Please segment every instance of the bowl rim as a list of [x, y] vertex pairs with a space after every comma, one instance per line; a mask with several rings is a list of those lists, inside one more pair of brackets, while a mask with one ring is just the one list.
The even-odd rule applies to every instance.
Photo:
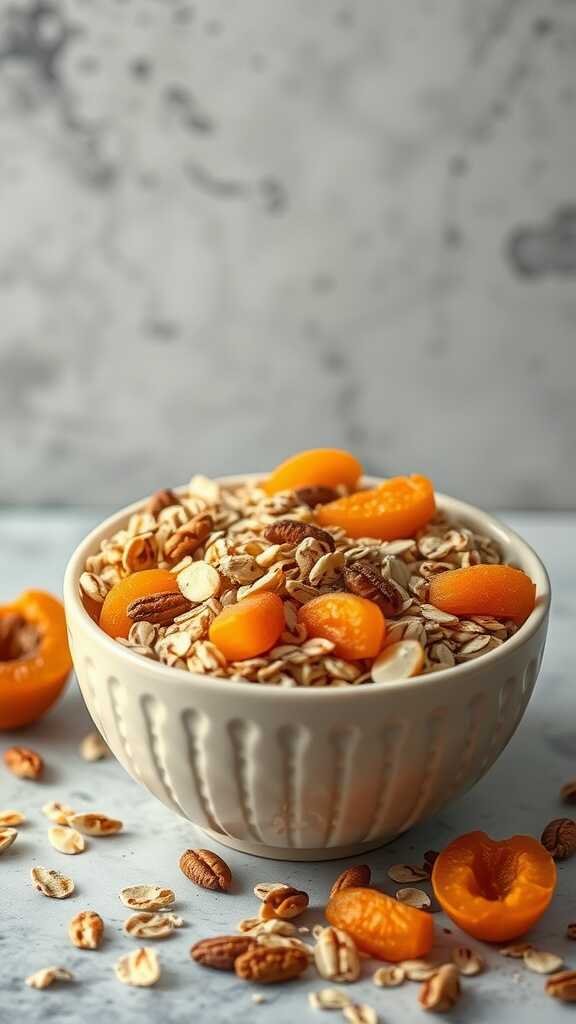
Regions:
[[[280, 693], [289, 699], [354, 700], [368, 699], [369, 695], [401, 692], [406, 696], [408, 689], [422, 692], [449, 682], [457, 683], [475, 675], [480, 667], [489, 671], [529, 640], [542, 626], [548, 615], [551, 598], [550, 580], [544, 564], [533, 548], [518, 534], [496, 517], [473, 505], [436, 491], [437, 507], [470, 523], [511, 548], [512, 562], [518, 558], [529, 565], [529, 574], [536, 586], [536, 604], [529, 616], [512, 637], [499, 647], [473, 660], [432, 673], [389, 682], [373, 682], [354, 687], [281, 687]], [[67, 619], [71, 609], [79, 616], [82, 626], [112, 655], [125, 661], [127, 669], [132, 667], [168, 685], [206, 687], [214, 694], [243, 694], [247, 697], [278, 700], [279, 688], [246, 681], [203, 675], [172, 667], [136, 654], [106, 634], [88, 614], [80, 597], [78, 581], [88, 555], [92, 553], [102, 538], [116, 532], [129, 517], [142, 509], [149, 495], [120, 509], [96, 525], [77, 546], [70, 557], [64, 574], [64, 599]], [[264, 477], [260, 472], [220, 476], [213, 479], [221, 485], [234, 486]], [[364, 475], [360, 483], [365, 486], [376, 486], [387, 478]], [[171, 488], [177, 494], [187, 491], [185, 486]]]

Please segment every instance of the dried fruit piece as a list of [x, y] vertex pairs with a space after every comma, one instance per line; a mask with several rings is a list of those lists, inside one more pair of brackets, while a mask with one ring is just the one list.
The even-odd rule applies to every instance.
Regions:
[[547, 981], [545, 988], [546, 993], [551, 996], [565, 1002], [576, 1002], [576, 970], [567, 970], [551, 976]]
[[44, 989], [56, 982], [71, 982], [74, 976], [66, 969], [56, 966], [50, 966], [36, 972], [32, 975], [26, 978], [25, 982], [27, 986], [37, 989]]
[[510, 940], [522, 935], [539, 919], [551, 901], [556, 883], [556, 867], [551, 857], [537, 841], [527, 836], [516, 836], [497, 842], [492, 840], [484, 832], [475, 831], [462, 836], [451, 843], [437, 858], [432, 875], [432, 881], [436, 897], [450, 918], [465, 931], [479, 939], [500, 942]]
[[550, 974], [558, 972], [562, 967], [564, 962], [562, 957], [555, 954], [539, 950], [533, 948], [526, 951], [523, 957], [524, 964], [527, 968], [536, 973], [545, 974]]
[[483, 972], [485, 968], [485, 963], [481, 956], [467, 947], [459, 946], [452, 949], [452, 959], [460, 974], [467, 976], [474, 976]]
[[314, 950], [314, 958], [317, 969], [321, 976], [329, 980], [339, 982], [352, 982], [357, 980], [360, 974], [360, 962], [357, 948], [351, 936], [344, 931], [335, 927], [325, 927], [319, 932]]
[[71, 817], [76, 813], [73, 809], [67, 805], [56, 801], [51, 801], [43, 806], [42, 811], [48, 818], [57, 824], [62, 825], [67, 825], [70, 817]]
[[358, 561], [351, 565], [344, 568], [344, 579], [347, 590], [357, 595], [378, 604], [384, 616], [392, 616], [398, 613], [403, 603], [402, 593], [393, 581], [387, 579], [375, 568], [368, 562]]
[[331, 898], [337, 892], [345, 888], [360, 887], [368, 887], [371, 879], [371, 870], [369, 866], [365, 864], [353, 865], [346, 869], [338, 876], [333, 884], [329, 894]]
[[360, 597], [345, 593], [330, 593], [321, 595], [309, 601], [298, 610], [298, 621], [305, 626], [309, 636], [326, 638], [335, 644], [334, 652], [336, 656], [345, 660], [352, 660], [375, 657], [381, 649], [385, 632], [385, 620], [379, 608], [372, 602]]
[[134, 938], [143, 939], [159, 939], [167, 937], [172, 934], [175, 929], [183, 926], [183, 919], [177, 915], [169, 913], [157, 913], [141, 912], [130, 916], [123, 925], [124, 932]]
[[29, 748], [18, 746], [13, 746], [5, 751], [3, 756], [5, 764], [9, 771], [18, 778], [37, 781], [42, 776], [44, 769], [44, 763], [42, 757], [37, 753]]
[[406, 976], [403, 968], [399, 965], [395, 965], [378, 968], [373, 976], [373, 982], [380, 987], [397, 987], [405, 981]]
[[443, 964], [429, 980], [424, 982], [419, 997], [419, 1002], [425, 1010], [441, 1013], [446, 1012], [453, 1008], [460, 996], [459, 972], [454, 964]]
[[334, 488], [326, 486], [312, 486], [308, 487], [303, 487], [295, 489], [295, 496], [299, 504], [308, 506], [313, 509], [318, 505], [327, 503], [336, 500], [339, 496], [337, 491]]
[[423, 890], [412, 887], [408, 887], [397, 890], [395, 897], [399, 902], [414, 908], [423, 910], [431, 907], [431, 900], [427, 893]]
[[273, 888], [266, 896], [260, 910], [260, 919], [265, 920], [272, 918], [277, 918], [289, 920], [301, 914], [308, 906], [309, 898], [307, 893], [289, 886]]
[[209, 629], [209, 638], [229, 661], [236, 661], [252, 658], [269, 650], [276, 644], [284, 628], [284, 613], [283, 602], [278, 595], [266, 591], [248, 596], [236, 604], [225, 607], [213, 621]]
[[52, 869], [46, 869], [42, 867], [34, 867], [31, 871], [31, 876], [34, 887], [45, 896], [57, 899], [63, 899], [69, 897], [74, 891], [75, 886], [73, 880]]
[[378, 958], [396, 962], [427, 954], [432, 946], [434, 927], [431, 915], [404, 905], [383, 893], [370, 889], [359, 888], [355, 889], [344, 889], [331, 898], [326, 909], [326, 917], [331, 924], [347, 932], [354, 940], [358, 948]]
[[238, 977], [244, 980], [267, 984], [291, 980], [298, 977], [308, 968], [309, 958], [302, 950], [295, 948], [257, 946], [250, 949], [235, 960], [234, 969]]
[[411, 883], [428, 879], [429, 875], [428, 871], [417, 866], [405, 864], [397, 864], [388, 869], [387, 873], [389, 878], [395, 882], [400, 884], [405, 883]]
[[18, 833], [15, 828], [7, 827], [0, 827], [0, 854], [4, 853], [14, 842], [16, 840]]
[[240, 935], [224, 936], [201, 940], [193, 945], [190, 951], [192, 959], [204, 966], [219, 970], [230, 971], [234, 970], [234, 965], [237, 958], [257, 946], [256, 940], [252, 937]]
[[357, 492], [333, 502], [319, 507], [316, 512], [316, 520], [323, 526], [335, 526], [344, 529], [349, 537], [373, 537], [385, 540], [393, 540], [406, 537], [413, 537], [435, 514], [435, 502], [433, 485], [427, 478], [417, 475], [390, 478], [374, 489]]
[[430, 582], [429, 595], [430, 603], [441, 610], [457, 615], [488, 615], [512, 620], [520, 625], [526, 620], [534, 608], [536, 591], [535, 585], [525, 573], [509, 565], [495, 564], [480, 564], [451, 570], [433, 576]]
[[328, 448], [319, 448], [299, 452], [278, 465], [262, 485], [267, 494], [272, 495], [279, 491], [290, 490], [306, 487], [336, 487], [343, 485], [350, 489], [354, 488], [363, 472], [362, 466], [352, 454], [342, 449]]
[[554, 859], [559, 860], [569, 859], [576, 851], [576, 821], [568, 818], [559, 818], [551, 821], [544, 830], [541, 837], [541, 843]]
[[[167, 570], [151, 569], [134, 573], [121, 580], [110, 589], [103, 603], [99, 621], [101, 628], [109, 635], [115, 638], [127, 638], [134, 620], [128, 613], [129, 608], [142, 599], [146, 598], [150, 599], [162, 594], [174, 593], [176, 588], [174, 575]], [[177, 596], [179, 602], [183, 601], [182, 596], [178, 591]], [[150, 610], [152, 614], [154, 602], [152, 599]], [[175, 609], [172, 618], [180, 612]], [[169, 617], [167, 621], [173, 621]]]
[[83, 739], [80, 745], [80, 752], [81, 756], [85, 761], [94, 762], [105, 759], [110, 757], [110, 750], [98, 732], [89, 732]]
[[24, 813], [14, 810], [5, 810], [0, 812], [0, 828], [15, 827], [22, 825], [26, 821]]
[[337, 1009], [343, 1009], [351, 1004], [351, 999], [346, 993], [334, 988], [326, 988], [315, 992], [311, 992], [308, 997], [310, 1006], [313, 1009], [330, 1010]]
[[175, 894], [171, 889], [165, 888], [155, 885], [135, 885], [123, 889], [120, 894], [120, 899], [123, 904], [131, 909], [146, 911], [162, 910], [172, 905], [175, 901]]
[[164, 555], [167, 561], [173, 564], [179, 563], [182, 559], [193, 554], [202, 544], [210, 534], [214, 525], [212, 517], [209, 513], [200, 513], [178, 528], [167, 540], [164, 546]]
[[221, 578], [217, 570], [206, 561], [199, 560], [193, 562], [177, 574], [177, 584], [183, 596], [192, 603], [201, 603], [219, 595], [222, 583]]
[[412, 677], [419, 674], [424, 664], [425, 653], [421, 643], [414, 639], [404, 639], [387, 645], [374, 661], [371, 667], [371, 676], [373, 681], [379, 683], [386, 683]]
[[326, 547], [328, 551], [332, 552], [336, 549], [334, 539], [329, 532], [313, 524], [291, 519], [276, 520], [264, 529], [263, 534], [266, 539], [275, 544], [282, 544], [299, 545], [305, 538], [312, 538]]
[[123, 827], [122, 821], [111, 818], [104, 814], [95, 812], [89, 813], [80, 813], [71, 815], [68, 820], [69, 825], [85, 835], [96, 837], [107, 837], [119, 833]]
[[231, 887], [232, 877], [230, 869], [226, 863], [219, 855], [208, 849], [188, 849], [180, 856], [179, 866], [186, 877], [200, 887], [216, 891], [225, 892]]
[[76, 948], [94, 950], [100, 946], [103, 937], [104, 927], [104, 923], [102, 918], [96, 911], [89, 910], [77, 913], [71, 920], [68, 927], [68, 934], [71, 941]]
[[86, 846], [84, 838], [76, 829], [65, 826], [53, 826], [48, 832], [49, 842], [55, 849], [64, 854], [75, 855], [83, 852]]
[[115, 973], [118, 980], [125, 984], [136, 987], [149, 987], [155, 984], [160, 978], [160, 967], [157, 955], [153, 949], [147, 947], [143, 947], [129, 954], [122, 956], [115, 965]]

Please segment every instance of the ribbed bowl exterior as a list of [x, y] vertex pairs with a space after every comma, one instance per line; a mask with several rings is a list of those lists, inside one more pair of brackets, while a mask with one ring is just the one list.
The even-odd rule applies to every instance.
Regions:
[[545, 643], [549, 591], [542, 597], [531, 628], [523, 630], [495, 652], [455, 669], [405, 683], [323, 691], [284, 690], [184, 674], [135, 655], [106, 637], [88, 617], [75, 594], [84, 556], [67, 570], [66, 606], [72, 655], [80, 687], [92, 718], [123, 767], [167, 806], [227, 844], [252, 853], [290, 859], [328, 859], [381, 845], [441, 808], [483, 776], [506, 746], [525, 710], [537, 678]]

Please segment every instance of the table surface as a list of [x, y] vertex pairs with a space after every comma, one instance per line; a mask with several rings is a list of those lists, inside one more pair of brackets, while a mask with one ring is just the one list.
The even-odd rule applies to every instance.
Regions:
[[[285, 880], [311, 893], [311, 908], [300, 922], [310, 926], [321, 920], [328, 888], [345, 863], [301, 864], [270, 862], [221, 849], [235, 876], [232, 892], [226, 895], [198, 890], [180, 874], [178, 857], [186, 847], [207, 845], [203, 834], [156, 802], [112, 760], [89, 765], [79, 757], [78, 744], [91, 725], [75, 683], [71, 683], [65, 698], [45, 719], [25, 732], [2, 735], [0, 748], [22, 742], [42, 752], [48, 769], [41, 783], [21, 782], [2, 770], [0, 807], [20, 809], [28, 816], [15, 844], [2, 856], [0, 906], [0, 992], [14, 1019], [93, 1023], [110, 1011], [127, 1024], [141, 1020], [256, 1021], [291, 1024], [319, 1017], [308, 1005], [308, 993], [327, 985], [316, 976], [283, 986], [259, 987], [265, 1002], [253, 1003], [254, 988], [227, 974], [205, 970], [190, 961], [188, 949], [197, 939], [234, 930], [237, 921], [254, 913], [253, 885], [262, 880]], [[538, 836], [548, 820], [564, 813], [558, 795], [561, 784], [576, 773], [576, 730], [574, 726], [573, 630], [576, 619], [576, 516], [549, 516], [508, 513], [504, 518], [538, 550], [551, 572], [554, 595], [551, 627], [542, 672], [527, 714], [506, 751], [481, 783], [439, 815], [367, 857], [376, 884], [391, 892], [395, 891], [385, 871], [396, 862], [418, 863], [425, 849], [439, 849], [460, 833], [481, 828], [497, 838], [520, 832]], [[96, 518], [95, 514], [10, 512], [0, 515], [0, 601], [10, 599], [31, 584], [59, 592], [66, 558]], [[451, 1015], [451, 1021], [517, 1024], [521, 1011], [525, 1024], [565, 1020], [566, 1007], [544, 995], [544, 978], [528, 971], [520, 961], [503, 958], [496, 949], [481, 947], [489, 968], [481, 977], [463, 980], [464, 995]], [[162, 977], [156, 988], [139, 990], [121, 985], [112, 971], [117, 958], [137, 945], [121, 932], [126, 912], [117, 896], [125, 885], [154, 882], [174, 889], [185, 926], [170, 938], [154, 944], [162, 964]], [[53, 850], [47, 840], [48, 821], [41, 813], [42, 804], [55, 798], [79, 809], [102, 810], [125, 821], [125, 831], [114, 839], [92, 840], [85, 855], [67, 858]], [[553, 905], [529, 938], [542, 948], [560, 953], [568, 965], [576, 968], [576, 945], [563, 938], [567, 922], [576, 919], [576, 860], [559, 865], [558, 891]], [[403, 1024], [426, 1019], [417, 1002], [418, 984], [408, 983], [398, 989], [380, 990], [372, 984], [373, 961], [365, 961], [363, 981], [346, 989], [355, 1001], [371, 1004], [386, 1024]], [[98, 909], [106, 923], [105, 941], [98, 952], [76, 950], [67, 940], [67, 922], [79, 909]], [[77, 893], [63, 902], [43, 898], [29, 883], [32, 865], [56, 868], [74, 877]], [[24, 986], [24, 979], [33, 971], [55, 963], [71, 969], [75, 982], [39, 992]], [[438, 956], [459, 942], [480, 949], [440, 914], [435, 915]]]

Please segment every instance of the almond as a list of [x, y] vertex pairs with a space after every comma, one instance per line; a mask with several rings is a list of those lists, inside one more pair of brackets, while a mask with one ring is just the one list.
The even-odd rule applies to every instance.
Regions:
[[551, 821], [544, 830], [541, 837], [541, 843], [550, 854], [557, 860], [563, 860], [572, 856], [576, 851], [576, 821], [568, 818], [559, 818]]
[[354, 887], [369, 887], [371, 878], [371, 870], [369, 866], [365, 864], [353, 865], [345, 870], [338, 876], [333, 884], [329, 895], [331, 897], [343, 889]]
[[81, 949], [97, 949], [100, 945], [102, 940], [104, 929], [104, 923], [100, 915], [94, 911], [82, 911], [75, 915], [71, 920], [68, 927], [68, 934], [70, 939], [74, 946]]
[[49, 841], [54, 848], [63, 854], [76, 855], [84, 852], [86, 845], [84, 837], [75, 829], [65, 826], [56, 826], [49, 829], [48, 835]]
[[237, 958], [257, 946], [256, 940], [248, 936], [242, 935], [224, 935], [212, 938], [201, 940], [191, 947], [190, 954], [192, 959], [204, 966], [219, 970], [230, 971], [234, 970], [234, 965]]
[[124, 824], [119, 820], [110, 818], [104, 814], [92, 812], [94, 813], [83, 813], [71, 815], [68, 820], [68, 825], [86, 835], [94, 837], [107, 837], [116, 834], [122, 830]]
[[9, 771], [20, 779], [38, 780], [42, 776], [44, 768], [44, 763], [42, 757], [34, 751], [28, 748], [18, 746], [14, 746], [4, 751], [4, 762]]
[[244, 980], [267, 984], [287, 981], [298, 977], [308, 968], [309, 958], [301, 949], [292, 948], [256, 946], [241, 955], [235, 960], [234, 969], [238, 977]]
[[223, 892], [229, 891], [232, 881], [232, 877], [230, 869], [223, 859], [212, 851], [205, 849], [188, 849], [182, 855], [179, 862], [181, 870], [190, 881], [203, 888]]

